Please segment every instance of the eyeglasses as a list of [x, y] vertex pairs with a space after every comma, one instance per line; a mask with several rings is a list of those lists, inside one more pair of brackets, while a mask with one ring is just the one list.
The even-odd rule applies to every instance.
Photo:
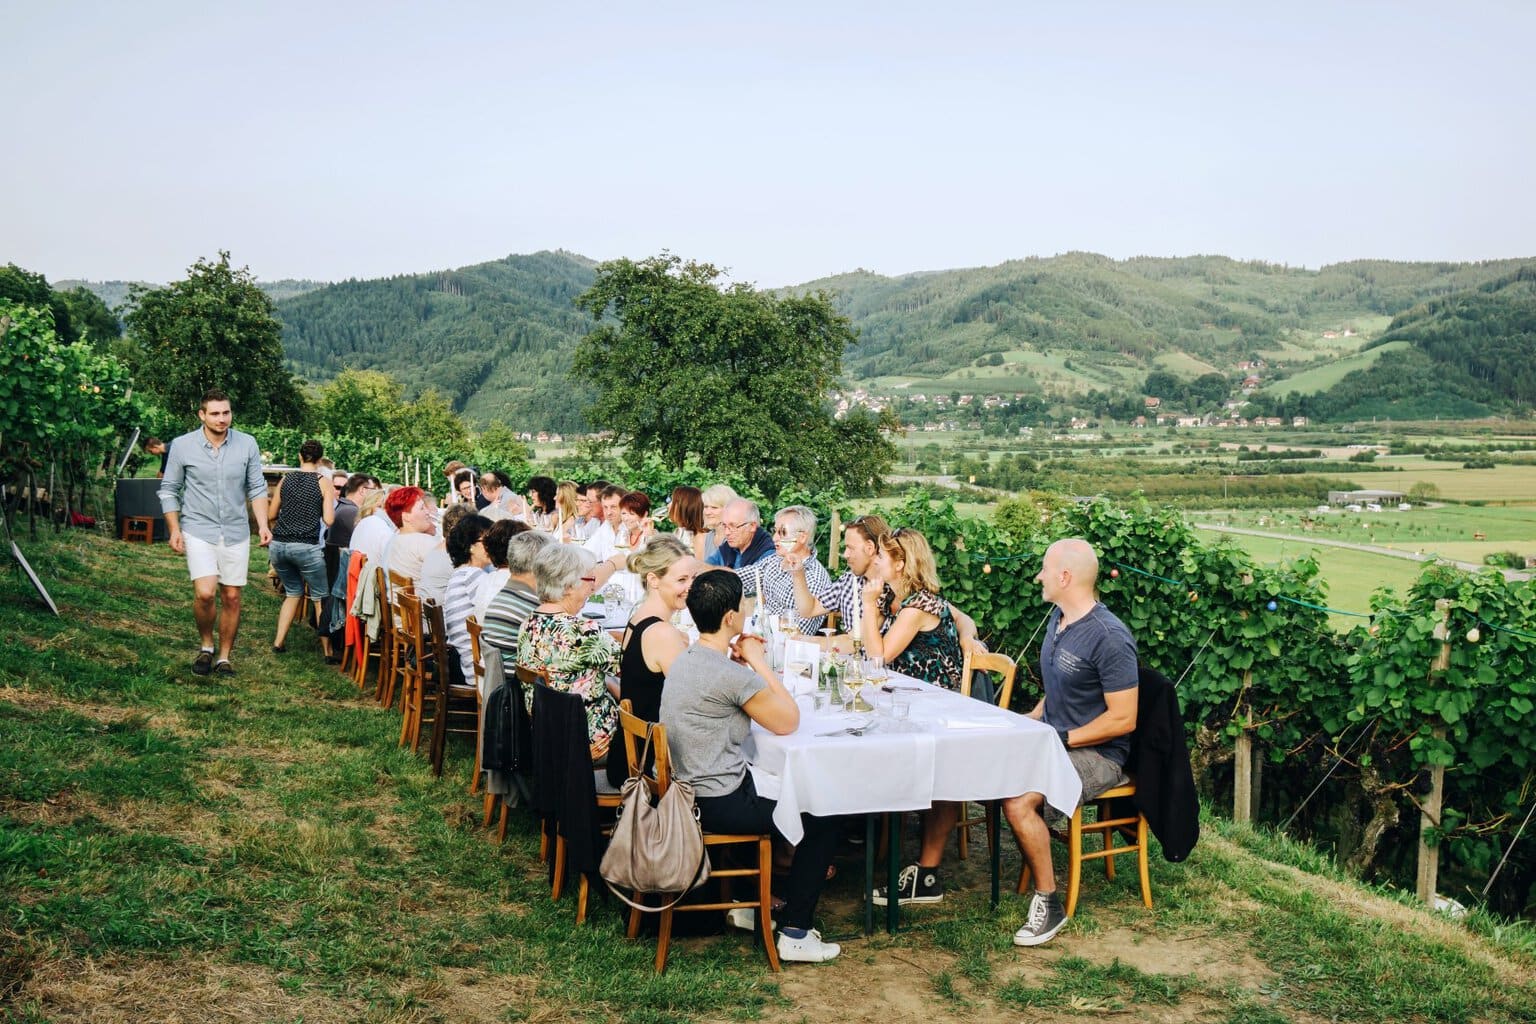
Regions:
[[734, 531], [742, 529], [745, 525], [756, 525], [754, 524], [737, 524], [721, 523], [722, 528], [728, 531]]
[[803, 536], [806, 531], [800, 530], [793, 530], [778, 528], [771, 535], [776, 539], [788, 539]]

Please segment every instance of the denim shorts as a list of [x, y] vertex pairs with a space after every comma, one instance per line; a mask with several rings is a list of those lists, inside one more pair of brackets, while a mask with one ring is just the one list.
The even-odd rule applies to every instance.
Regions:
[[329, 588], [322, 544], [274, 541], [269, 546], [269, 561], [283, 585], [286, 597], [301, 597], [307, 584], [311, 598], [318, 601], [325, 597]]

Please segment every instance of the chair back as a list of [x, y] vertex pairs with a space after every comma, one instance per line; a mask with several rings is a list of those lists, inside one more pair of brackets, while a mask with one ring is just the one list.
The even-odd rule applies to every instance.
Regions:
[[400, 590], [391, 597], [400, 617], [397, 627], [399, 632], [399, 641], [415, 653], [418, 666], [428, 653], [424, 645], [422, 603], [420, 597], [411, 592]]
[[409, 577], [390, 570], [386, 574], [390, 594], [401, 590], [411, 593], [415, 593], [415, 581]]
[[475, 615], [470, 615], [466, 620], [466, 630], [470, 641], [472, 668], [474, 675], [473, 683], [477, 689], [484, 690], [483, 682], [485, 674], [485, 670], [481, 646], [481, 636], [482, 628]]
[[1009, 709], [1017, 670], [1016, 662], [1004, 654], [992, 652], [976, 652], [968, 649], [964, 654], [960, 690], [963, 695], [971, 696], [973, 672], [982, 671], [996, 674], [998, 678], [996, 689], [996, 703], [999, 708]]
[[426, 636], [423, 641], [426, 651], [424, 663], [419, 666], [421, 683], [421, 698], [423, 709], [432, 708], [432, 731], [429, 747], [429, 760], [435, 777], [441, 775], [445, 755], [451, 670], [446, 644], [446, 629], [442, 607], [434, 600], [429, 598], [425, 601], [421, 618], [425, 620]]
[[640, 772], [640, 758], [645, 740], [651, 737], [651, 724], [633, 714], [632, 701], [624, 698], [619, 705], [619, 721], [626, 760], [628, 777], [635, 777]]

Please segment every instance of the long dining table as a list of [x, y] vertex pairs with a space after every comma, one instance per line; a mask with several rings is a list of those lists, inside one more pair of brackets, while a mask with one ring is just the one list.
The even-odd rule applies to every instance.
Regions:
[[[784, 838], [795, 843], [804, 835], [800, 815], [867, 815], [865, 898], [865, 930], [873, 931], [874, 820], [884, 813], [889, 827], [887, 875], [889, 892], [895, 893], [901, 861], [900, 812], [925, 811], [936, 801], [986, 802], [996, 841], [991, 844], [991, 900], [994, 908], [999, 901], [999, 857], [998, 800], [1030, 792], [1041, 792], [1050, 805], [1070, 816], [1080, 797], [1081, 783], [1054, 730], [1039, 721], [891, 671], [883, 686], [866, 685], [861, 696], [870, 711], [847, 712], [835, 704], [813, 711], [811, 699], [802, 698], [801, 723], [795, 732], [781, 737], [754, 725], [746, 750], [759, 794], [778, 801], [773, 820]], [[888, 902], [886, 928], [894, 933], [900, 917], [897, 899]], [[908, 718], [896, 719], [892, 702], [899, 697], [910, 703]]]

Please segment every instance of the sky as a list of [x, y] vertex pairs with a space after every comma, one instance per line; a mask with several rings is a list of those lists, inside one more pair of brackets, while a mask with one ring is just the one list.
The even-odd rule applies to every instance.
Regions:
[[7, 158], [0, 162], [0, 259], [56, 279], [171, 281], [222, 249], [262, 280], [367, 278], [448, 268], [552, 248], [604, 259], [671, 253], [729, 268], [731, 278], [773, 288], [860, 268], [891, 275], [1082, 250], [1113, 256], [1217, 254], [1310, 267], [1356, 258], [1459, 260], [1536, 256], [1536, 142], [1530, 48], [1536, 36], [1536, 2], [1294, 2], [1262, 5], [1141, 0], [1137, 2], [672, 2], [569, 4], [331, 2], [0, 2], [0, 92], [9, 106]]

